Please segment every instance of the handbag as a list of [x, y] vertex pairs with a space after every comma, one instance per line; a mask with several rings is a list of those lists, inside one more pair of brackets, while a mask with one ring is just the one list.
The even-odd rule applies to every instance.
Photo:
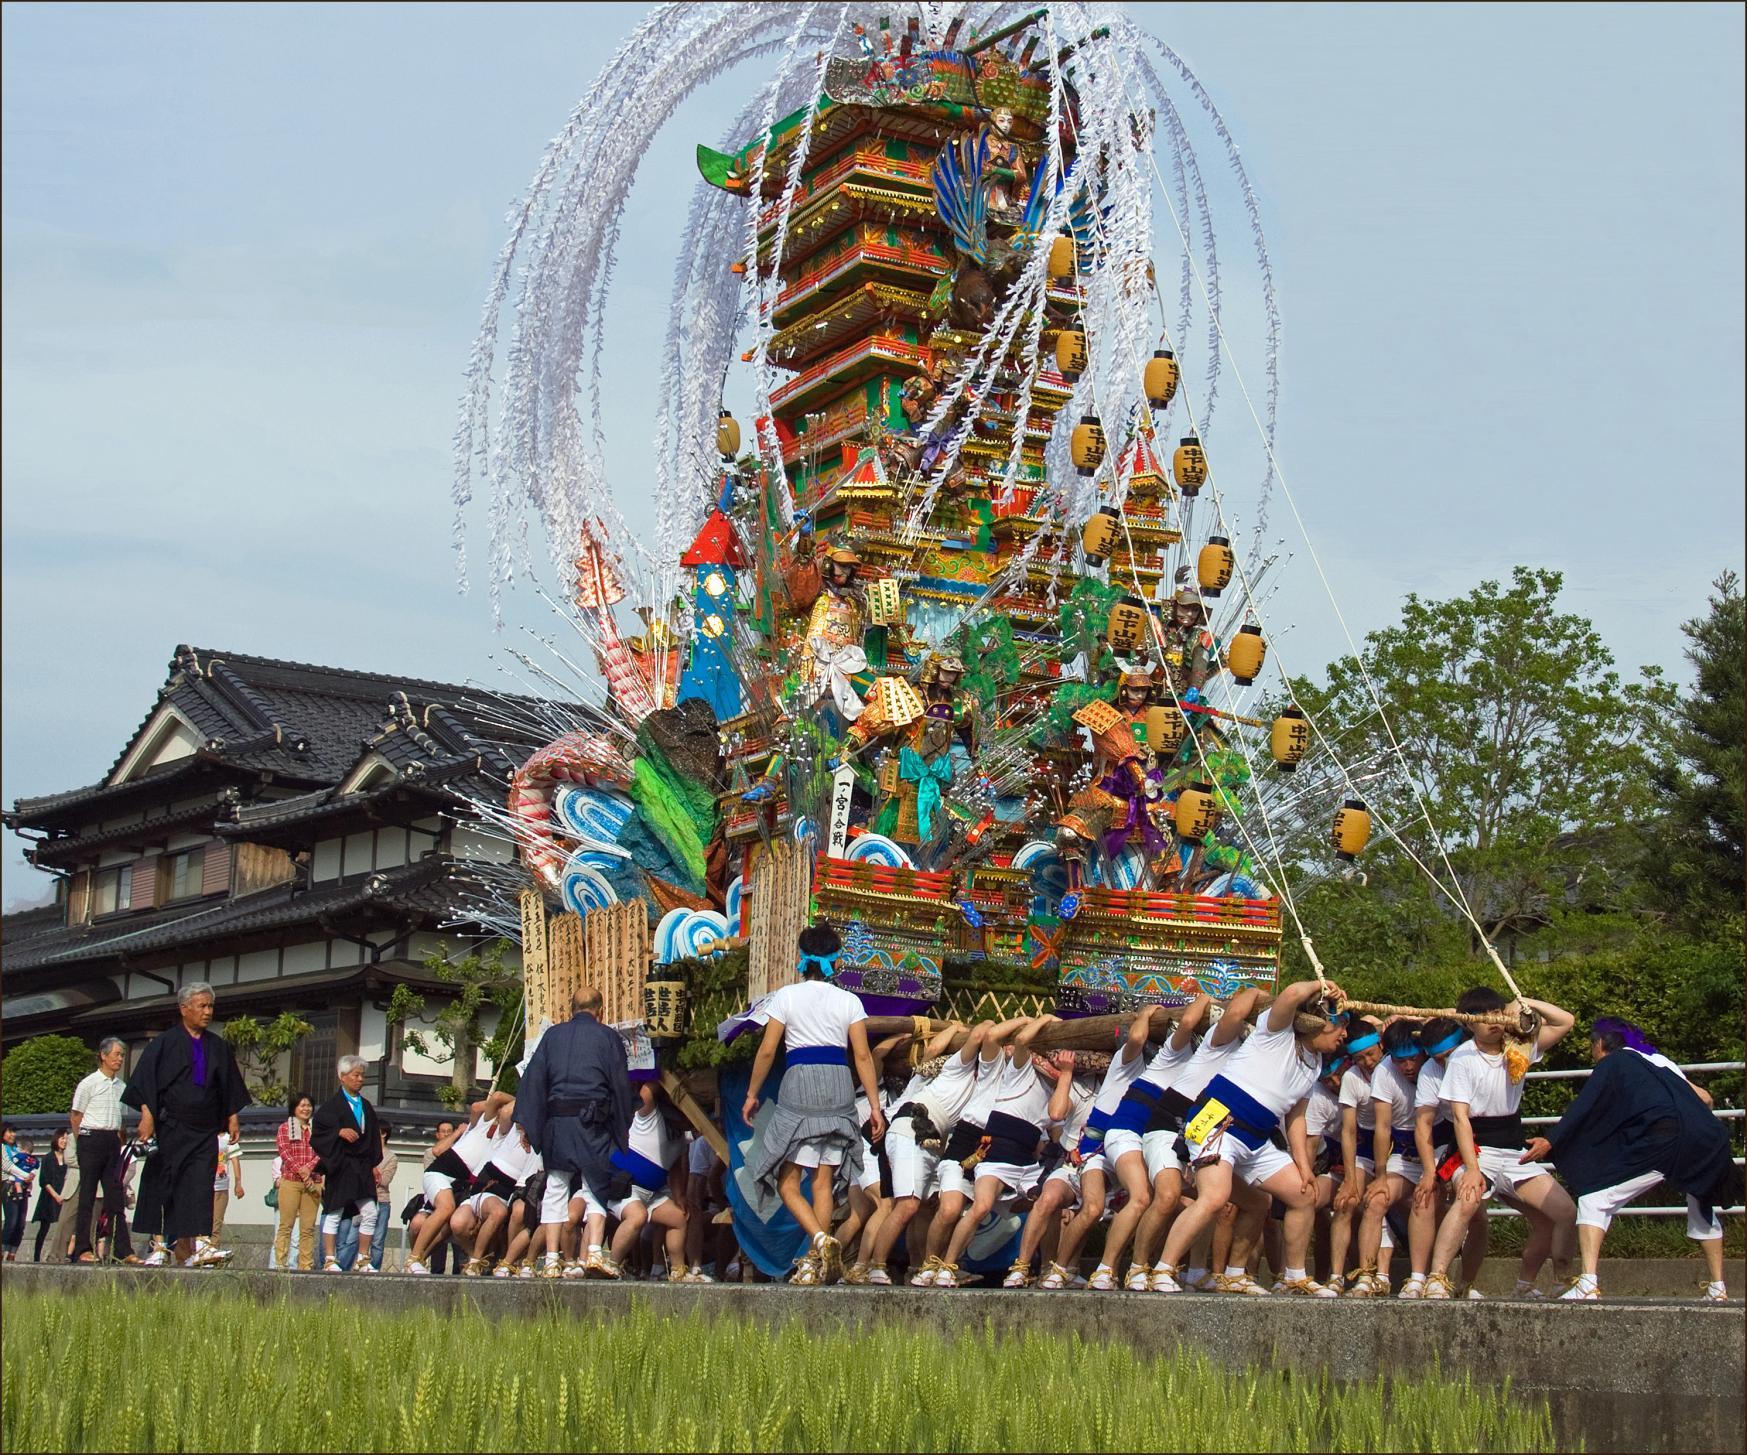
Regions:
[[264, 1205], [271, 1209], [277, 1209], [279, 1205], [279, 1198], [278, 1185], [274, 1184], [264, 1197]]

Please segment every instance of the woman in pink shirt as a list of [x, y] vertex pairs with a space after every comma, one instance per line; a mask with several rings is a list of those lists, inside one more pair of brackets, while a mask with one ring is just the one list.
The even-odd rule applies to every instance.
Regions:
[[275, 1136], [280, 1169], [275, 1180], [279, 1203], [279, 1218], [275, 1246], [276, 1267], [287, 1270], [292, 1223], [299, 1224], [299, 1271], [313, 1271], [315, 1251], [315, 1223], [320, 1204], [321, 1179], [317, 1170], [318, 1157], [311, 1141], [310, 1125], [313, 1112], [312, 1098], [300, 1093], [291, 1103], [290, 1114]]

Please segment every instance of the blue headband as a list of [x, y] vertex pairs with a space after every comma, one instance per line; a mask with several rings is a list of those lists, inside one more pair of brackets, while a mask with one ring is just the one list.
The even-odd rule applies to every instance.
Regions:
[[827, 955], [823, 955], [804, 952], [800, 955], [800, 972], [805, 973], [810, 963], [816, 966], [825, 978], [833, 978], [835, 963], [841, 951], [835, 951]]
[[1411, 1041], [1388, 1052], [1392, 1059], [1405, 1061], [1419, 1057], [1425, 1053]]
[[1461, 1044], [1464, 1039], [1464, 1031], [1457, 1030], [1449, 1033], [1446, 1037], [1435, 1044], [1424, 1049], [1424, 1054], [1429, 1057], [1434, 1057], [1451, 1051]]
[[1368, 1031], [1348, 1041], [1343, 1049], [1350, 1056], [1380, 1043], [1380, 1035], [1375, 1031]]

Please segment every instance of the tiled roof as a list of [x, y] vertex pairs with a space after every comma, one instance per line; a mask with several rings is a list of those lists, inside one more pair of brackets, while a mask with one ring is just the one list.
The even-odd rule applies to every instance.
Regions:
[[151, 816], [142, 821], [76, 836], [71, 835], [47, 840], [27, 851], [31, 861], [39, 865], [66, 862], [95, 852], [107, 846], [191, 826], [215, 823], [234, 813], [238, 797], [235, 787], [220, 789], [205, 801], [184, 808]]
[[536, 733], [507, 729], [497, 723], [494, 698], [514, 704], [519, 700], [456, 684], [272, 659], [181, 645], [172, 660], [165, 686], [110, 768], [111, 778], [167, 703], [201, 735], [203, 747], [195, 756], [125, 785], [96, 784], [63, 793], [19, 800], [7, 818], [14, 825], [62, 829], [74, 815], [118, 798], [159, 791], [169, 781], [209, 774], [214, 766], [247, 773], [272, 772], [279, 782], [314, 789], [338, 785], [366, 751], [378, 751], [399, 770], [409, 761], [422, 761], [428, 771], [452, 759], [481, 760], [487, 769], [507, 770], [545, 740]]
[[54, 933], [36, 933], [14, 944], [9, 916], [3, 962], [9, 973], [119, 958], [145, 956], [183, 945], [237, 938], [304, 923], [369, 906], [424, 915], [443, 915], [452, 907], [454, 897], [447, 884], [456, 867], [448, 858], [434, 855], [409, 865], [299, 891], [289, 883], [214, 904], [185, 905]]

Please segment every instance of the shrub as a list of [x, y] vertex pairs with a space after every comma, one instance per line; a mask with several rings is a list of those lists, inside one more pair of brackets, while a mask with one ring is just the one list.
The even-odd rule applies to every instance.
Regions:
[[0, 1062], [0, 1108], [6, 1116], [68, 1113], [73, 1094], [80, 1080], [97, 1067], [95, 1053], [77, 1038], [57, 1035], [38, 1035], [16, 1046]]

